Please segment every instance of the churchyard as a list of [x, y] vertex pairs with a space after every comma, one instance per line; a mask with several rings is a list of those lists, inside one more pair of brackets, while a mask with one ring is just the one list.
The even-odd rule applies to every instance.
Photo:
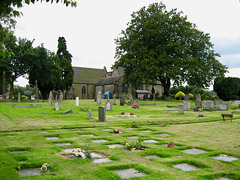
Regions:
[[[180, 179], [184, 180], [201, 179], [240, 179], [240, 108], [233, 104], [228, 106], [228, 110], [220, 111], [215, 107], [210, 110], [204, 110], [200, 107], [197, 112], [192, 109], [181, 112], [178, 105], [183, 102], [179, 100], [163, 101], [139, 101], [139, 107], [132, 108], [133, 104], [120, 106], [120, 100], [116, 99], [116, 105], [106, 105], [107, 110], [100, 113], [105, 115], [104, 120], [99, 115], [97, 102], [105, 107], [107, 99], [102, 99], [100, 103], [93, 100], [81, 100], [76, 104], [76, 100], [62, 100], [59, 110], [55, 110], [54, 103], [50, 106], [49, 102], [0, 102], [0, 179], [95, 179], [123, 179], [127, 178], [138, 179]], [[85, 150], [85, 155], [90, 154], [91, 158], [76, 157], [81, 151]], [[220, 114], [232, 114], [233, 118], [226, 117], [224, 122]], [[195, 101], [190, 101], [190, 107], [195, 107]], [[172, 143], [175, 147], [168, 147]]]

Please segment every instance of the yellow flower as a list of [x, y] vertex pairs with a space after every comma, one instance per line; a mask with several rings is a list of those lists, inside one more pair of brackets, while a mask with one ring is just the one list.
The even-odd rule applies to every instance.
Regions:
[[133, 149], [132, 147], [131, 151], [135, 151], [134, 147]]
[[127, 147], [129, 144], [130, 143], [126, 143]]

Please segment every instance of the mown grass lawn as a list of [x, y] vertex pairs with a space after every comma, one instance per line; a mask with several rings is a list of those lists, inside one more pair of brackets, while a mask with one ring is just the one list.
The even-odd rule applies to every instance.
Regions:
[[[62, 103], [60, 111], [55, 111], [53, 106], [49, 107], [47, 102], [42, 102], [34, 103], [29, 102], [15, 103], [19, 106], [27, 106], [31, 103], [34, 107], [13, 107], [14, 103], [0, 103], [0, 179], [95, 179], [122, 179], [112, 171], [116, 170], [134, 168], [148, 176], [132, 179], [180, 179], [184, 180], [189, 179], [213, 179], [222, 177], [226, 177], [232, 179], [240, 179], [240, 160], [228, 162], [211, 158], [222, 154], [235, 157], [240, 158], [240, 113], [234, 113], [233, 121], [227, 120], [222, 122], [221, 113], [232, 113], [232, 111], [240, 111], [240, 109], [233, 106], [229, 106], [229, 111], [203, 111], [199, 112], [185, 111], [184, 115], [178, 113], [177, 108], [168, 108], [167, 105], [176, 106], [182, 102], [178, 101], [144, 101], [140, 103], [151, 104], [156, 103], [156, 105], [142, 106], [138, 109], [132, 109], [130, 105], [120, 106], [117, 100], [117, 105], [113, 106], [113, 111], [106, 111], [106, 122], [98, 122], [98, 104], [93, 100], [80, 100], [79, 108], [75, 106], [75, 101], [69, 100]], [[72, 159], [65, 157], [63, 149], [69, 148], [85, 148], [86, 144], [90, 146], [91, 151], [100, 154], [106, 158], [110, 158], [111, 162], [95, 164], [89, 159], [82, 159], [78, 158]], [[105, 145], [122, 144], [123, 140], [135, 135], [143, 140], [155, 140], [157, 143], [141, 143], [146, 149], [139, 152], [125, 152], [126, 147], [110, 148]], [[44, 162], [50, 164], [50, 172], [36, 176], [19, 177], [18, 173], [19, 169], [22, 170], [41, 167]], [[172, 166], [180, 163], [186, 163], [192, 165], [200, 169], [194, 171], [183, 171]], [[181, 151], [193, 148], [207, 151], [206, 153], [195, 155], [185, 153]], [[128, 113], [133, 112], [139, 116], [135, 118], [117, 117], [122, 112]], [[87, 118], [87, 111], [80, 110], [80, 108], [92, 109], [92, 119]], [[176, 147], [165, 147], [164, 145], [173, 141]], [[160, 158], [154, 159], [145, 159], [149, 155], [156, 155]], [[58, 114], [67, 110], [72, 110], [73, 114]], [[117, 128], [123, 133], [114, 135], [113, 130]], [[46, 140], [46, 137], [57, 137], [60, 139], [52, 140]], [[94, 143], [93, 140], [106, 140], [106, 142], [100, 143]], [[70, 143], [70, 145], [57, 146], [56, 143]], [[167, 137], [157, 135], [159, 134], [168, 134]], [[24, 153], [11, 153], [16, 151], [21, 151]], [[82, 136], [90, 133], [93, 136]], [[43, 107], [35, 107], [40, 103]], [[137, 124], [138, 128], [130, 128]], [[199, 117], [200, 112], [204, 117]], [[103, 100], [103, 105], [107, 100]], [[194, 105], [193, 100], [190, 105]], [[112, 129], [108, 131], [105, 129]]]

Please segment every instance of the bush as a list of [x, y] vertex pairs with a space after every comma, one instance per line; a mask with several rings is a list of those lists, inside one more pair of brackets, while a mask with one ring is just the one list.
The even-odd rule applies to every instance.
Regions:
[[194, 96], [192, 93], [189, 93], [189, 96], [190, 100], [193, 100]]
[[180, 100], [184, 98], [185, 96], [185, 94], [181, 91], [180, 91], [175, 95], [175, 99]]

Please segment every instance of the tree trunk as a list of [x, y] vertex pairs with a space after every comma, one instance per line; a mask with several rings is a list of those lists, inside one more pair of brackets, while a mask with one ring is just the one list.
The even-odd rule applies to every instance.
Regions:
[[13, 87], [14, 81], [12, 77], [11, 78], [10, 90], [9, 99], [14, 99], [12, 98], [13, 94]]
[[169, 78], [165, 78], [165, 79], [160, 80], [164, 89], [163, 97], [164, 96], [165, 97], [170, 96], [170, 84], [171, 86], [170, 79]]
[[3, 87], [2, 85], [3, 89], [3, 100], [7, 99], [6, 98], [6, 71], [3, 71]]

